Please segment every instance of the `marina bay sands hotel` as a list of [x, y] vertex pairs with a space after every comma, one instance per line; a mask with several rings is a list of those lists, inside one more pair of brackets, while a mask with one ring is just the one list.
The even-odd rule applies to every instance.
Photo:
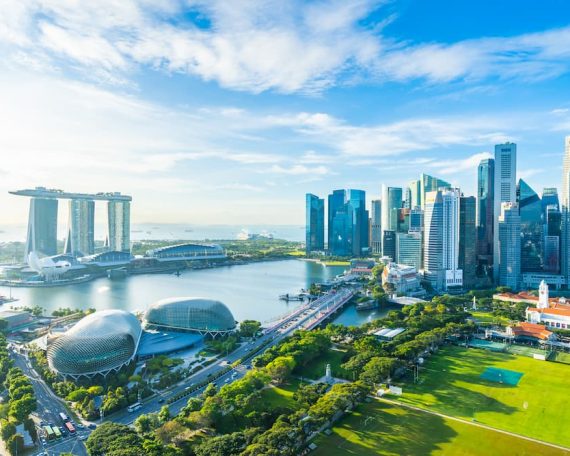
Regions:
[[57, 247], [58, 200], [63, 199], [69, 200], [69, 221], [67, 234], [65, 242], [64, 252], [76, 256], [85, 256], [95, 253], [94, 229], [95, 225], [95, 201], [107, 201], [108, 217], [108, 248], [112, 251], [130, 251], [130, 204], [133, 197], [116, 192], [91, 194], [77, 193], [70, 193], [60, 190], [37, 187], [33, 189], [28, 189], [8, 192], [14, 195], [30, 197], [30, 204], [25, 257], [31, 252], [36, 251], [48, 256], [58, 255]]

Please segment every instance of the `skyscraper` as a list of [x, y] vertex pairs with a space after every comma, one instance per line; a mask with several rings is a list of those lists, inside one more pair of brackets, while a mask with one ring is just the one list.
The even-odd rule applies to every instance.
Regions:
[[389, 257], [392, 261], [396, 261], [396, 232], [393, 230], [382, 230], [382, 242], [383, 246], [382, 255], [384, 257]]
[[476, 222], [477, 230], [477, 261], [478, 273], [482, 276], [492, 276], [494, 235], [494, 178], [495, 164], [493, 159], [486, 159], [481, 161], [478, 167], [477, 196]]
[[368, 252], [368, 248], [369, 232], [368, 234], [369, 225], [368, 221], [369, 217], [369, 213], [366, 207], [366, 201], [365, 192], [361, 190], [349, 189], [347, 192], [347, 202], [349, 211], [352, 218], [352, 255], [359, 256]]
[[[493, 262], [494, 264], [493, 271], [495, 282], [499, 281], [499, 255], [496, 254], [499, 250], [498, 218], [501, 213], [502, 203], [513, 203], [516, 207], [516, 156], [517, 152], [516, 144], [512, 143], [507, 143], [503, 144], [499, 144], [495, 146], [495, 150], [494, 195], [494, 225], [493, 234], [494, 238], [493, 245]], [[510, 211], [515, 210], [511, 208]]]
[[498, 255], [499, 273], [498, 284], [502, 286], [508, 286], [515, 290], [519, 288], [521, 281], [521, 243], [520, 230], [521, 218], [519, 213], [519, 209], [516, 203], [508, 202], [504, 202], [501, 206], [501, 214], [498, 220]]
[[565, 137], [565, 149], [563, 161], [563, 170], [561, 196], [561, 223], [562, 227], [560, 244], [561, 256], [561, 272], [564, 276], [568, 288], [570, 285], [570, 186], [570, 136]]
[[306, 196], [306, 252], [309, 253], [315, 251], [324, 251], [324, 200], [313, 194], [307, 193]]
[[95, 250], [94, 232], [95, 203], [93, 200], [79, 199], [71, 199], [69, 202], [69, 214], [68, 231], [64, 251], [73, 255], [89, 255], [93, 254]]
[[420, 232], [411, 232], [409, 233], [396, 233], [396, 263], [415, 267], [418, 272], [421, 268], [422, 237]]
[[377, 254], [381, 254], [382, 241], [381, 224], [381, 208], [382, 204], [381, 200], [372, 200], [371, 205], [371, 245], [372, 253]]
[[[397, 228], [397, 217], [398, 211], [402, 206], [402, 188], [383, 185], [382, 188], [382, 204], [381, 211], [382, 209], [381, 226], [382, 232], [388, 230], [396, 232]], [[384, 234], [382, 237], [382, 249], [383, 255], [387, 255], [384, 250]]]
[[422, 173], [419, 180], [420, 194], [420, 207], [424, 210], [426, 194], [429, 192], [436, 191], [442, 189], [451, 188], [451, 184], [441, 179]]
[[439, 290], [443, 288], [443, 278], [442, 274], [443, 266], [443, 206], [442, 193], [438, 191], [426, 193], [424, 216], [424, 258], [423, 265], [425, 278], [435, 290]]
[[543, 268], [543, 230], [544, 226], [543, 217], [542, 203], [538, 195], [524, 180], [520, 179], [517, 186], [517, 199], [519, 208], [521, 228], [521, 272], [541, 272]]
[[443, 226], [442, 235], [443, 245], [442, 251], [443, 257], [443, 268], [445, 272], [445, 280], [444, 285], [446, 290], [452, 288], [462, 287], [463, 283], [463, 272], [459, 266], [460, 217], [460, 198], [461, 194], [459, 189], [446, 189], [442, 191], [443, 213], [442, 222]]
[[29, 253], [35, 251], [47, 256], [52, 256], [57, 254], [57, 228], [58, 206], [58, 200], [49, 198], [30, 198], [30, 204], [25, 255], [24, 261], [27, 261]]
[[414, 180], [410, 182], [408, 187], [410, 191], [410, 209], [414, 209], [416, 207], [421, 207], [421, 184], [420, 180]]
[[112, 251], [119, 251], [130, 252], [130, 201], [108, 201], [108, 218], [109, 240], [109, 249]]
[[476, 258], [476, 199], [472, 196], [468, 197], [462, 196], [460, 200], [459, 231], [459, 267], [463, 272], [463, 283], [466, 288], [471, 287], [475, 284], [476, 280], [477, 256]]
[[329, 231], [328, 235], [329, 241], [329, 250], [332, 254], [342, 256], [354, 255], [358, 256], [367, 252], [368, 246], [368, 237], [369, 217], [366, 208], [365, 192], [361, 190], [350, 189], [348, 190], [336, 190], [328, 197], [329, 205], [329, 212], [328, 216], [329, 224]]
[[[334, 190], [333, 193], [328, 196], [328, 250], [332, 253], [336, 250], [340, 249], [344, 252], [347, 248], [341, 248], [341, 246], [345, 241], [346, 236], [345, 229], [340, 227], [340, 221], [337, 221], [337, 227], [335, 231], [334, 220], [338, 212], [344, 209], [346, 196], [345, 195], [345, 190]], [[343, 226], [348, 222], [343, 222]]]

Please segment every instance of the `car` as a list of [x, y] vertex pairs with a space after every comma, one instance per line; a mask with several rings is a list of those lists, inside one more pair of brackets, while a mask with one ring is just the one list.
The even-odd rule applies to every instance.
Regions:
[[97, 428], [97, 425], [93, 423], [90, 423], [88, 426], [88, 428], [93, 430]]
[[46, 443], [46, 439], [43, 437], [40, 438], [40, 439], [43, 445], [47, 444]]
[[158, 403], [164, 403], [164, 399], [162, 398], [161, 397], [158, 401]]
[[83, 424], [79, 423], [73, 425], [75, 426], [75, 427], [79, 429], [84, 429], [85, 426]]
[[88, 439], [88, 435], [83, 435], [78, 438], [83, 441], [84, 441]]

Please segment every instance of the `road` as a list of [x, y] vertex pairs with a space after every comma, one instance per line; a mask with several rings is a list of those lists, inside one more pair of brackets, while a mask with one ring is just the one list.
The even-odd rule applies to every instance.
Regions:
[[[10, 353], [15, 362], [15, 366], [20, 368], [31, 381], [37, 400], [37, 409], [36, 414], [39, 420], [34, 420], [38, 425], [38, 421], [43, 421], [51, 425], [63, 426], [59, 413], [68, 414], [60, 399], [55, 395], [31, 366], [26, 356], [11, 349]], [[78, 430], [77, 435], [68, 435], [44, 444], [40, 441], [38, 451], [43, 451], [52, 456], [58, 455], [65, 452], [70, 452], [75, 455], [80, 456], [88, 456], [84, 443], [79, 438], [88, 435], [89, 430]], [[42, 434], [38, 428], [38, 435]]]
[[[263, 351], [277, 344], [283, 339], [299, 329], [312, 326], [313, 321], [322, 320], [324, 313], [331, 309], [336, 309], [342, 301], [347, 302], [353, 295], [353, 291], [344, 288], [335, 293], [328, 294], [312, 302], [301, 306], [273, 326], [267, 329], [263, 335], [251, 342], [244, 343], [222, 360], [217, 361], [199, 372], [145, 402], [139, 410], [130, 413], [124, 410], [112, 415], [107, 418], [111, 421], [131, 425], [138, 416], [159, 411], [161, 407], [167, 403], [169, 399], [183, 392], [193, 385], [206, 381], [225, 369], [234, 362], [245, 357], [251, 352], [255, 352], [266, 343]], [[216, 385], [220, 386], [243, 377], [247, 371], [248, 362], [238, 366], [215, 380]], [[203, 388], [168, 405], [172, 416], [176, 415], [186, 404], [189, 398], [200, 394]]]

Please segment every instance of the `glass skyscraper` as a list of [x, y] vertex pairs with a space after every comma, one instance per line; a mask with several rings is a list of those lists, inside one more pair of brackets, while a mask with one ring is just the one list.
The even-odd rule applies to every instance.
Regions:
[[68, 233], [64, 249], [64, 253], [69, 253], [76, 256], [85, 255], [91, 255], [95, 253], [94, 230], [95, 204], [94, 200], [76, 199], [69, 200], [69, 220]]
[[516, 203], [503, 202], [501, 206], [501, 214], [498, 220], [498, 253], [499, 275], [498, 284], [502, 286], [508, 286], [515, 290], [519, 288], [521, 281], [521, 218], [519, 213], [519, 209]]
[[372, 253], [377, 254], [381, 254], [382, 241], [381, 224], [381, 208], [382, 204], [381, 200], [373, 200], [371, 203], [371, 222], [370, 226], [371, 230], [371, 246]]
[[415, 267], [418, 272], [421, 268], [422, 237], [420, 232], [412, 232], [408, 233], [396, 233], [396, 263]]
[[130, 202], [126, 201], [108, 201], [108, 208], [109, 250], [116, 251], [130, 252]]
[[30, 198], [30, 204], [25, 255], [24, 261], [27, 261], [29, 253], [35, 251], [47, 256], [52, 256], [57, 254], [57, 230], [58, 208], [58, 200], [49, 198]]
[[420, 194], [420, 205], [423, 209], [425, 205], [426, 193], [433, 191], [437, 191], [443, 189], [451, 188], [451, 184], [439, 178], [422, 173], [419, 180]]
[[306, 252], [309, 253], [313, 251], [324, 251], [324, 200], [313, 194], [307, 193], [306, 196]]
[[543, 268], [543, 216], [542, 203], [538, 195], [524, 180], [520, 179], [517, 186], [517, 197], [520, 215], [521, 237], [521, 272], [541, 272]]
[[466, 288], [475, 285], [476, 279], [477, 257], [476, 256], [477, 233], [476, 226], [476, 199], [472, 196], [468, 197], [462, 196], [460, 200], [459, 231], [459, 267], [463, 272], [463, 283]]
[[[397, 222], [398, 212], [402, 207], [402, 188], [383, 185], [382, 188], [382, 208], [381, 226], [382, 232], [389, 230], [396, 232], [397, 230]], [[392, 260], [396, 257], [386, 254], [384, 247], [384, 235], [382, 235], [382, 251], [383, 255], [391, 256]], [[394, 242], [394, 248], [395, 246], [395, 240]], [[395, 255], [395, 251], [392, 253]]]
[[494, 180], [495, 164], [493, 159], [486, 159], [481, 161], [478, 167], [477, 194], [476, 220], [477, 234], [477, 262], [478, 274], [482, 276], [492, 276], [494, 231]]
[[329, 244], [328, 248], [330, 253], [334, 255], [345, 256], [353, 255], [358, 256], [368, 251], [368, 241], [369, 215], [366, 207], [365, 192], [361, 190], [348, 189], [350, 190], [336, 190], [328, 197], [329, 207], [328, 219], [329, 223], [328, 234]]

